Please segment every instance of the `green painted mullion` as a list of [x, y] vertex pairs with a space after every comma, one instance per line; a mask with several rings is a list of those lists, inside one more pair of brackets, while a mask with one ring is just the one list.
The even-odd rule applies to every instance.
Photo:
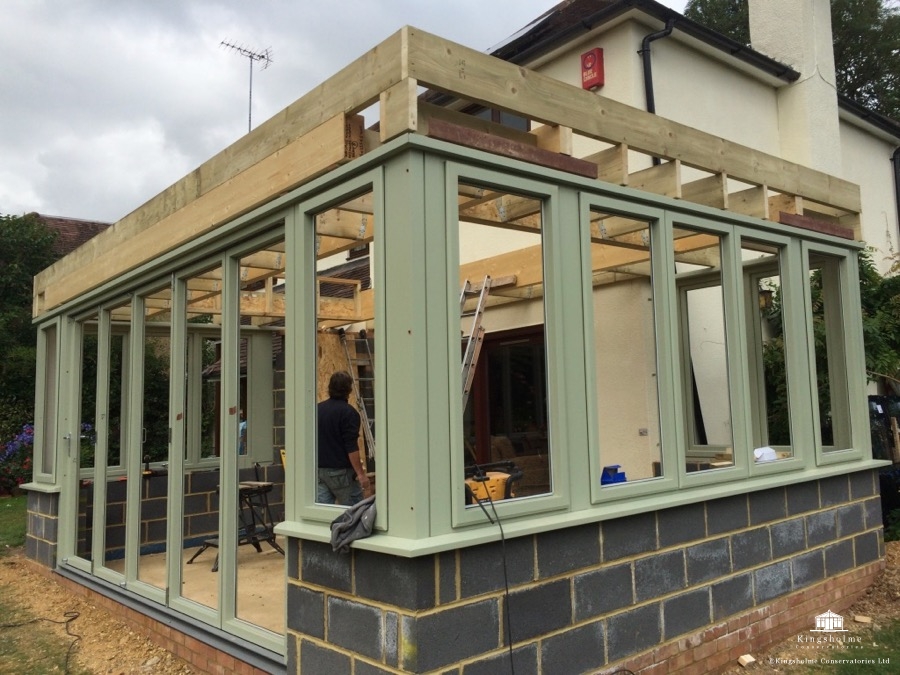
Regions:
[[311, 468], [316, 465], [315, 450], [316, 344], [316, 324], [308, 318], [315, 316], [315, 250], [314, 217], [295, 206], [285, 215], [286, 263], [286, 309], [284, 349], [285, 353], [285, 408], [294, 414], [286, 415], [285, 444], [286, 455], [285, 478], [285, 517], [287, 521], [300, 520], [302, 503], [315, 502], [315, 476]]
[[[752, 447], [750, 398], [747, 389], [749, 378], [747, 347], [745, 337], [748, 331], [744, 309], [741, 238], [732, 231], [723, 235], [722, 246], [722, 279], [725, 320], [726, 349], [732, 430], [732, 450], [734, 465], [746, 476], [752, 463], [749, 454]], [[747, 452], [738, 452], [738, 448], [747, 448]]]
[[[66, 562], [74, 562], [77, 544], [78, 487], [80, 458], [79, 425], [77, 421], [80, 396], [82, 337], [82, 326], [69, 317], [60, 322], [59, 342], [61, 347], [58, 362], [58, 386], [60, 394], [57, 409], [58, 428], [63, 440], [56, 462], [58, 478], [63, 487], [60, 494], [59, 513], [58, 558]], [[75, 564], [74, 566], [83, 569], [84, 565]]]
[[[184, 508], [185, 425], [186, 413], [184, 409], [186, 383], [185, 378], [172, 376], [170, 380], [169, 405], [169, 442], [167, 518], [167, 587], [176, 591], [169, 598], [181, 596], [182, 582], [182, 552], [184, 521], [183, 516]], [[188, 339], [186, 326], [187, 304], [186, 280], [174, 278], [173, 282], [171, 310], [170, 365], [170, 373], [187, 373], [186, 352]]]
[[219, 555], [218, 588], [221, 620], [224, 624], [234, 619], [236, 615], [237, 542], [238, 476], [237, 457], [240, 398], [239, 378], [240, 374], [240, 322], [239, 305], [240, 297], [239, 258], [227, 254], [223, 260], [221, 385], [220, 404], [220, 440], [219, 511]]
[[426, 240], [424, 223], [426, 218], [423, 152], [410, 152], [391, 159], [384, 165], [384, 221], [375, 238], [376, 257], [375, 302], [376, 345], [382, 344], [384, 368], [376, 366], [377, 380], [383, 382], [383, 397], [377, 407], [380, 411], [386, 407], [385, 423], [377, 430], [378, 472], [387, 471], [387, 510], [390, 514], [391, 535], [417, 540], [430, 533], [429, 432], [428, 369], [427, 317], [420, 308], [427, 306], [425, 275]]
[[93, 537], [91, 553], [95, 570], [103, 565], [105, 560], [107, 475], [108, 457], [108, 416], [110, 356], [110, 316], [108, 310], [102, 310], [98, 313], [97, 342], [97, 375], [95, 399], [95, 424], [93, 517], [92, 524]]
[[[450, 373], [455, 372], [452, 367], [453, 359], [460, 360], [460, 342], [451, 337], [459, 323], [459, 286], [447, 282], [459, 274], [452, 273], [449, 251], [458, 251], [456, 229], [448, 226], [450, 221], [448, 215], [450, 190], [445, 170], [446, 164], [439, 158], [427, 154], [424, 158], [423, 188], [425, 192], [424, 241], [424, 284], [428, 301], [425, 306], [427, 338], [427, 382], [429, 446], [429, 469], [430, 501], [436, 504], [451, 504], [453, 499], [463, 499], [463, 481], [453, 476], [460, 473], [457, 458], [451, 454], [455, 443], [461, 443], [462, 422], [461, 393]], [[430, 513], [432, 532], [448, 531], [452, 528], [451, 510], [447, 508], [433, 508]]]
[[805, 247], [801, 240], [793, 240], [788, 260], [792, 269], [787, 283], [783, 282], [783, 304], [790, 309], [781, 312], [785, 334], [789, 400], [791, 415], [791, 433], [795, 456], [800, 453], [804, 469], [816, 468], [820, 434], [818, 427], [818, 413], [816, 385], [815, 350], [812, 332], [809, 279], [810, 267]]
[[[553, 463], [562, 459], [561, 480], [569, 494], [570, 508], [579, 510], [589, 508], [594, 494], [593, 483], [600, 484], [600, 473], [597, 469], [598, 446], [592, 439], [589, 420], [596, 415], [595, 397], [586, 397], [586, 392], [593, 389], [592, 342], [587, 324], [586, 300], [592, 289], [588, 270], [588, 293], [574, 293], [569, 290], [582, 288], [585, 283], [583, 213], [578, 191], [561, 187], [553, 206], [551, 221], [542, 225], [549, 247], [545, 254], [545, 279], [553, 281], [545, 284], [551, 291], [549, 307], [545, 306], [547, 342], [556, 345], [554, 354], [559, 375], [557, 397], [549, 397], [551, 420], [558, 420], [562, 426], [555, 435], [562, 442], [565, 453], [556, 452], [552, 457]], [[590, 257], [589, 223], [588, 221], [587, 253]]]
[[675, 278], [674, 227], [673, 213], [667, 211], [651, 230], [651, 259], [658, 362], [657, 373], [659, 396], [660, 435], [662, 448], [662, 472], [665, 479], [673, 481], [672, 487], [679, 486], [683, 480], [683, 469], [686, 455], [685, 402], [682, 393], [685, 387], [681, 365], [680, 300]]
[[[138, 580], [138, 562], [140, 550], [141, 504], [143, 483], [141, 457], [143, 425], [143, 412], [142, 408], [144, 369], [144, 297], [135, 294], [131, 303], [131, 328], [129, 339], [128, 389], [127, 406], [127, 423], [126, 440], [121, 450], [127, 480], [126, 487], [125, 570], [126, 583], [130, 584]], [[123, 382], [123, 390], [127, 384]]]

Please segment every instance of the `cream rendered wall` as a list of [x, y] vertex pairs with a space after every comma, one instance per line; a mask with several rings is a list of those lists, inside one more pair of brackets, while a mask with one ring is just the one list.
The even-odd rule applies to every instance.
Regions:
[[620, 464], [629, 481], [653, 477], [653, 462], [661, 460], [658, 395], [652, 293], [648, 278], [601, 286], [594, 292], [595, 385], [598, 393], [599, 449], [601, 465]]
[[898, 239], [898, 213], [891, 169], [891, 156], [900, 141], [892, 144], [842, 119], [840, 126], [843, 163], [842, 177], [859, 185], [863, 207], [861, 222], [863, 236], [867, 244], [875, 249], [873, 259], [882, 273], [887, 272], [891, 264], [887, 258], [891, 253], [900, 250]]
[[[780, 148], [776, 90], [772, 86], [714, 60], [684, 44], [676, 37], [670, 36], [650, 43], [656, 111], [661, 116], [771, 154], [779, 154]], [[602, 47], [604, 52], [606, 84], [596, 93], [645, 110], [645, 99], [641, 58], [638, 53], [643, 37], [659, 28], [631, 20], [617, 25], [610, 29], [577, 42], [549, 62], [536, 67], [539, 72], [580, 87], [580, 54], [594, 47]], [[576, 147], [576, 156], [587, 154]]]

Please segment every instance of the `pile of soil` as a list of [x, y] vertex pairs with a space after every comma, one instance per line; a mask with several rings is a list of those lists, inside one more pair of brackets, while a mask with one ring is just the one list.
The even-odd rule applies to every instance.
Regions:
[[[25, 558], [21, 549], [13, 549], [0, 557], [0, 589], [6, 602], [24, 608], [22, 612], [0, 618], [0, 623], [9, 625], [37, 618], [46, 620], [16, 628], [0, 628], [0, 640], [18, 642], [18, 653], [28, 656], [32, 663], [0, 663], [0, 673], [39, 672], [47, 663], [47, 656], [32, 649], [34, 631], [53, 631], [63, 644], [73, 644], [69, 666], [71, 672], [87, 672], [97, 675], [182, 675], [196, 672], [189, 664], [137, 633], [103, 609], [68, 591], [54, 580], [52, 576], [37, 569], [35, 564]], [[77, 612], [78, 616], [68, 624], [69, 636], [64, 623], [69, 612]]]

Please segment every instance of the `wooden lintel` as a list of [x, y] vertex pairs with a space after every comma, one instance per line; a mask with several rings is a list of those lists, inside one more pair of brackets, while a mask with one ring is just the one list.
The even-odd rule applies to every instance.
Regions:
[[830, 222], [815, 219], [808, 216], [784, 212], [780, 212], [778, 222], [795, 227], [835, 236], [851, 240], [855, 238], [853, 230], [841, 226]]
[[[361, 135], [362, 125], [361, 117], [352, 120], [341, 114], [203, 195], [149, 227], [123, 239], [121, 229], [118, 224], [94, 237], [93, 254], [87, 261], [83, 254], [73, 259], [67, 257], [35, 278], [35, 294], [42, 294], [44, 309], [50, 309], [110, 279], [121, 275], [148, 260], [161, 255], [247, 212], [284, 192], [353, 158], [347, 154], [354, 147], [347, 141], [348, 125]], [[103, 241], [119, 241], [115, 246], [104, 246]]]
[[514, 141], [497, 137], [433, 118], [428, 124], [428, 135], [433, 138], [500, 155], [591, 178], [597, 178], [597, 166], [593, 163], [559, 154]]

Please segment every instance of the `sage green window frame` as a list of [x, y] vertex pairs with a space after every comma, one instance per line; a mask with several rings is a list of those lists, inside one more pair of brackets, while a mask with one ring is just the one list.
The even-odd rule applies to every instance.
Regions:
[[[316, 408], [317, 404], [316, 301], [316, 252], [315, 215], [363, 193], [372, 193], [375, 232], [373, 250], [376, 261], [373, 280], [375, 318], [385, 324], [386, 245], [385, 182], [383, 169], [377, 168], [347, 180], [291, 207], [285, 215], [285, 241], [287, 260], [285, 365], [285, 407], [293, 413], [286, 420], [285, 521], [276, 527], [276, 533], [294, 536], [308, 536], [309, 531], [302, 523], [329, 524], [346, 507], [316, 503], [317, 461]], [[411, 468], [400, 468], [389, 450], [385, 376], [375, 378], [375, 428], [379, 430], [375, 487], [381, 503], [385, 503], [389, 495], [389, 477], [394, 470], [399, 474]], [[381, 374], [386, 373], [386, 338], [375, 339], [374, 372]], [[388, 509], [377, 509], [375, 529], [384, 532], [388, 527]], [[387, 325], [375, 326], [383, 333]]]
[[[496, 501], [493, 506], [501, 518], [517, 517], [568, 508], [571, 501], [571, 475], [569, 471], [568, 448], [584, 440], [584, 417], [585, 413], [583, 343], [579, 331], [564, 331], [567, 316], [580, 316], [582, 299], [578, 293], [564, 294], [563, 288], [577, 288], [581, 281], [579, 265], [565, 265], [565, 260], [579, 260], [581, 255], [578, 193], [553, 184], [504, 172], [448, 162], [445, 168], [445, 255], [446, 274], [444, 281], [445, 320], [448, 350], [445, 367], [449, 376], [449, 433], [451, 462], [449, 467], [451, 522], [453, 528], [492, 525], [477, 504], [466, 505], [465, 492], [461, 359], [458, 340], [453, 338], [459, 334], [459, 212], [457, 196], [460, 183], [483, 186], [542, 200], [541, 230], [543, 261], [545, 358], [548, 418], [548, 454], [550, 458], [550, 492], [518, 499]], [[580, 414], [580, 420], [573, 429], [572, 424]], [[576, 432], [583, 438], [569, 437]]]
[[[749, 437], [749, 398], [746, 393], [748, 378], [743, 303], [743, 278], [741, 266], [740, 239], [733, 225], [687, 214], [673, 214], [668, 211], [666, 221], [673, 229], [669, 231], [666, 246], [672, 253], [671, 277], [676, 285], [678, 321], [677, 341], [679, 352], [678, 366], [676, 373], [679, 394], [674, 398], [682, 420], [676, 442], [678, 451], [677, 463], [680, 487], [694, 487], [741, 480], [749, 476], [749, 453], [739, 452], [739, 448], [744, 447]], [[687, 325], [686, 308], [682, 291], [708, 283], [709, 274], [704, 272], [675, 275], [674, 240], [672, 233], [679, 226], [701, 234], [706, 233], [720, 237], [721, 278], [728, 377], [728, 394], [731, 413], [733, 466], [694, 472], [686, 472], [686, 461], [691, 450], [688, 423], [691, 397], [690, 360], [686, 352], [687, 346], [682, 327]]]
[[61, 437], [60, 408], [62, 343], [64, 339], [63, 320], [56, 318], [40, 326], [37, 339], [36, 392], [33, 446], [32, 479], [35, 484], [56, 485], [58, 457], [64, 444]]
[[657, 398], [662, 476], [636, 481], [601, 485], [604, 448], [600, 440], [600, 424], [597, 412], [599, 395], [594, 375], [586, 376], [587, 426], [587, 446], [589, 450], [590, 502], [596, 504], [677, 489], [677, 473], [672, 468], [677, 461], [676, 443], [672, 442], [678, 422], [674, 406], [662, 405], [662, 401], [676, 401], [676, 381], [674, 377], [676, 358], [672, 348], [673, 341], [670, 272], [674, 263], [669, 242], [671, 238], [671, 222], [666, 222], [665, 211], [659, 207], [584, 191], [579, 196], [581, 259], [580, 286], [583, 292], [582, 305], [584, 335], [585, 373], [596, 373], [596, 348], [593, 334], [594, 312], [591, 260], [591, 211], [595, 209], [603, 212], [648, 222], [650, 233], [651, 285], [653, 297], [653, 329], [655, 334]]
[[[859, 272], [857, 252], [812, 241], [804, 241], [802, 247], [802, 267], [804, 299], [804, 315], [807, 335], [806, 352], [808, 358], [812, 428], [816, 465], [823, 466], [860, 460], [871, 455], [866, 392], [866, 373], [862, 324], [850, 318], [862, 316], [859, 288]], [[839, 413], [848, 415], [844, 421], [849, 427], [850, 448], [827, 450], [822, 445], [817, 389], [811, 291], [809, 286], [810, 258], [818, 255], [826, 257], [832, 267], [823, 276], [823, 288], [836, 299], [840, 309], [836, 316], [834, 312], [826, 316], [826, 330], [829, 334], [828, 352], [829, 370], [833, 404], [835, 388], [839, 390], [847, 401], [847, 410]]]
[[757, 447], [757, 440], [762, 438], [765, 427], [766, 406], [764, 376], [761, 348], [761, 320], [758, 309], [757, 287], [759, 279], [777, 273], [781, 281], [779, 289], [782, 299], [782, 327], [785, 357], [791, 441], [791, 457], [770, 462], [758, 463], [749, 458], [751, 475], [765, 475], [806, 469], [814, 466], [814, 452], [799, 439], [811, 438], [812, 430], [809, 413], [811, 403], [804, 394], [810, 375], [805, 359], [800, 356], [806, 352], [806, 332], [801, 264], [801, 247], [798, 239], [772, 233], [738, 227], [735, 233], [740, 241], [750, 240], [778, 247], [779, 255], [778, 263], [770, 262], [743, 264], [744, 303], [745, 311], [750, 412], [749, 436], [747, 441], [750, 452]]

